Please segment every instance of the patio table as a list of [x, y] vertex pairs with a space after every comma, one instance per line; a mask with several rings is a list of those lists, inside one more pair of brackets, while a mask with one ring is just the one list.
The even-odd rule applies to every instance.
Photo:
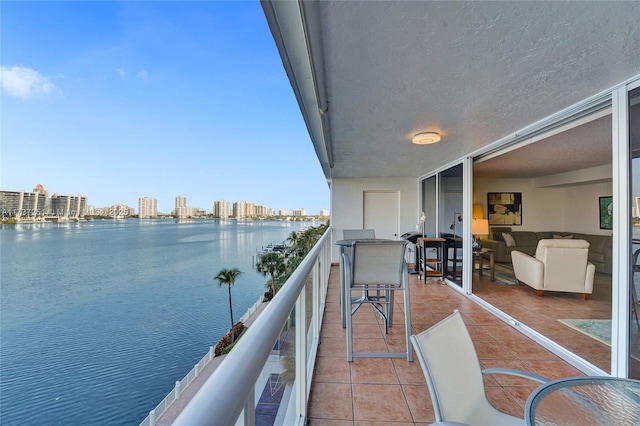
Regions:
[[640, 424], [640, 380], [601, 376], [588, 376], [567, 378], [551, 381], [540, 386], [529, 396], [525, 409], [525, 419], [527, 425], [614, 425], [619, 426]]

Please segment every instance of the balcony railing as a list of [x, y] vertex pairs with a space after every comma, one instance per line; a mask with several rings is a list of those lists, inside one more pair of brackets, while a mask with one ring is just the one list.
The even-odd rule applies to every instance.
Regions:
[[256, 417], [272, 417], [273, 424], [302, 425], [306, 418], [306, 411], [320, 332], [331, 263], [330, 227], [319, 240], [277, 294], [185, 408], [175, 421], [174, 425], [215, 424], [237, 424], [254, 425]]

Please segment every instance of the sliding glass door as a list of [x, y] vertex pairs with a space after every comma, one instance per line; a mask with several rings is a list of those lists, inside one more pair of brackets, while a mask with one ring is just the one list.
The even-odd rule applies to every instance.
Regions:
[[462, 213], [463, 209], [463, 165], [459, 164], [440, 173], [439, 214], [440, 219], [439, 224], [439, 236], [446, 239], [445, 247], [444, 266], [445, 276], [450, 280], [461, 286], [462, 286], [463, 256], [463, 220], [465, 219]]
[[629, 271], [630, 281], [629, 340], [629, 377], [639, 379], [640, 375], [640, 316], [638, 298], [640, 291], [640, 88], [629, 92], [629, 145], [631, 162], [630, 173], [630, 190], [631, 222], [632, 226], [631, 233], [631, 270]]

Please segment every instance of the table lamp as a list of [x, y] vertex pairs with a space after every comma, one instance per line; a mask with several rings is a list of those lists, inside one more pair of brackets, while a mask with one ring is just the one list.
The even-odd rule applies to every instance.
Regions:
[[489, 227], [487, 219], [472, 219], [472, 233], [474, 239], [473, 246], [474, 251], [479, 251], [482, 247], [480, 239], [480, 235], [485, 235], [489, 234]]

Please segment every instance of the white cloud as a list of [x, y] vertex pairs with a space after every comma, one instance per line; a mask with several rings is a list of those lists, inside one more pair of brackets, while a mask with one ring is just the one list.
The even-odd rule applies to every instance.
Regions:
[[62, 94], [62, 90], [55, 85], [49, 78], [44, 76], [35, 70], [24, 66], [14, 66], [10, 68], [6, 67], [0, 67], [0, 84], [3, 91], [12, 96], [24, 99], [39, 97], [48, 95], [54, 93]]
[[115, 70], [120, 76], [122, 80], [125, 80], [126, 74], [125, 70], [121, 68], [119, 68]]
[[148, 71], [144, 70], [140, 70], [137, 75], [142, 81], [146, 83], [149, 75]]

